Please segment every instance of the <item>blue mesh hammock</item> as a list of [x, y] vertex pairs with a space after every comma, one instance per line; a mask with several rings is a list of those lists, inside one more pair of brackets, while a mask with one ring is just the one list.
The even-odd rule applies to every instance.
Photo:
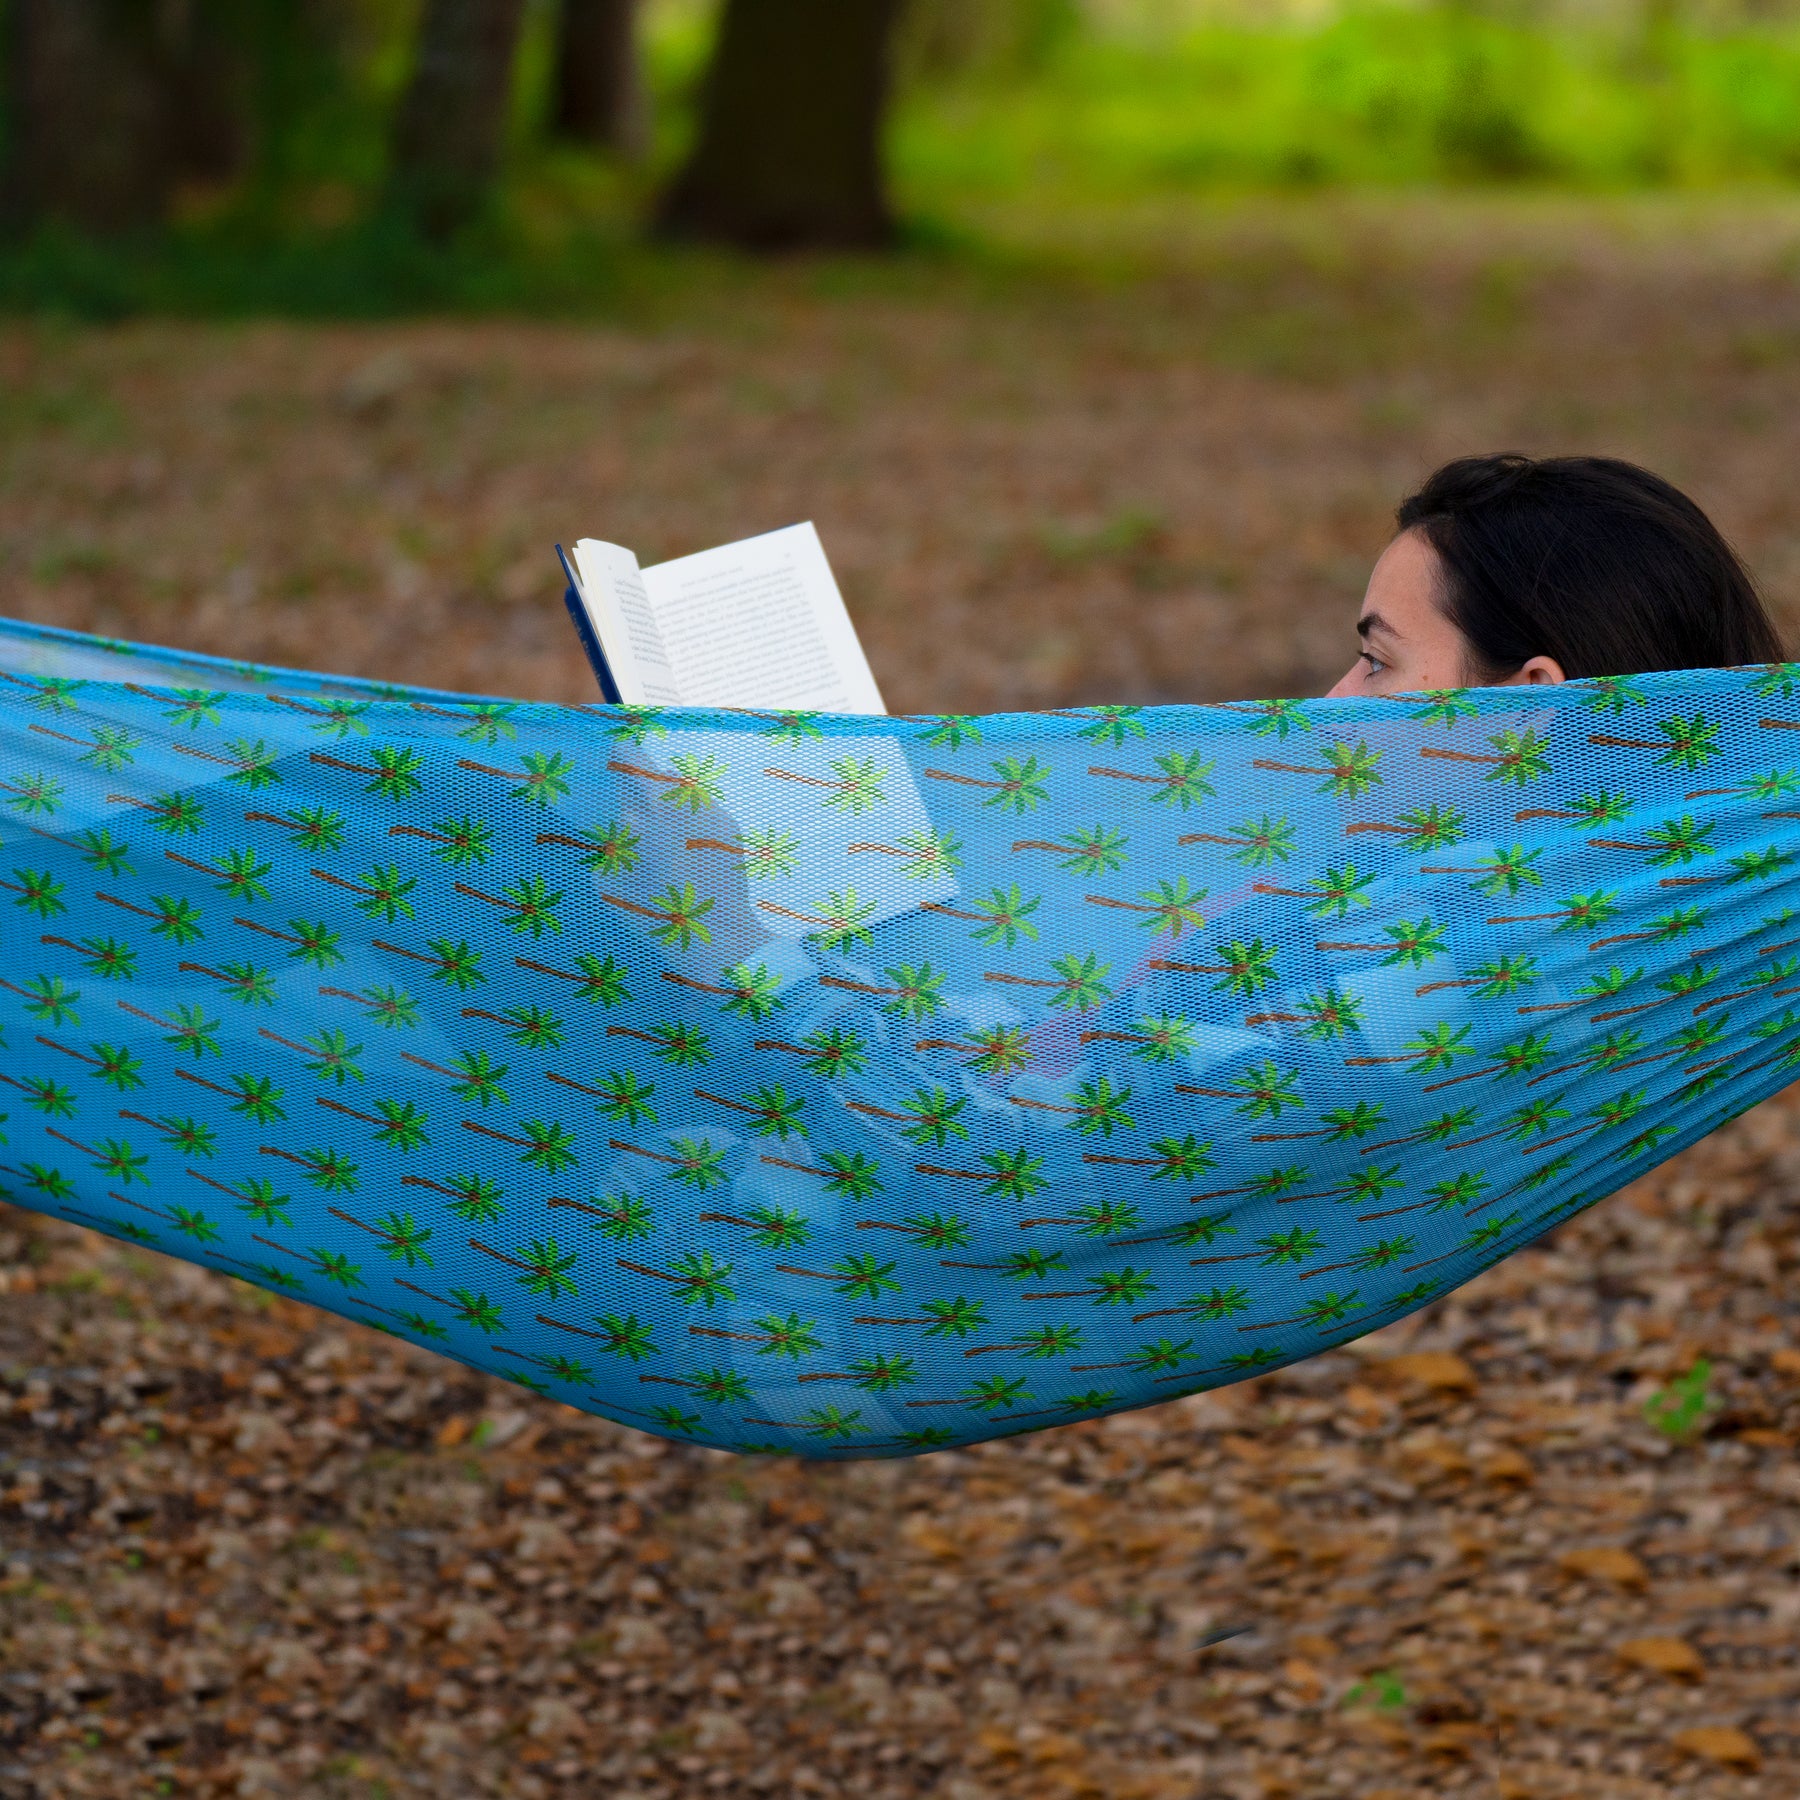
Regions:
[[839, 1458], [913, 1453], [1147, 1405], [1301, 1359], [1421, 1307], [1778, 1089], [1800, 1069], [1800, 664], [1402, 697], [911, 719], [531, 705], [262, 668], [20, 625], [0, 626], [5, 1197], [301, 1298], [640, 1429], [735, 1450]]

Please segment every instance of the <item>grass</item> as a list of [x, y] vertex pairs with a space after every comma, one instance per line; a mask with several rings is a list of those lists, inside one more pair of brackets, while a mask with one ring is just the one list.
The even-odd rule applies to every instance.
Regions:
[[49, 230], [0, 254], [0, 312], [106, 322], [134, 316], [370, 318], [450, 312], [580, 315], [616, 307], [628, 251], [619, 230], [581, 226], [546, 244], [503, 216], [447, 245], [434, 245], [391, 223], [359, 224], [334, 230], [276, 231], [237, 222], [184, 228], [116, 243], [98, 243], [67, 232]]
[[1603, 25], [1459, 4], [1358, 0], [1295, 19], [1246, 14], [1153, 34], [1068, 37], [1027, 80], [914, 90], [901, 114], [897, 156], [905, 188], [927, 210], [957, 196], [1028, 196], [1119, 202], [1158, 192], [1232, 189], [1535, 183], [1593, 189], [1791, 182], [1800, 175], [1800, 21], [1709, 30], [1678, 22]]
[[1712, 1364], [1702, 1357], [1686, 1373], [1673, 1379], [1646, 1402], [1643, 1410], [1647, 1422], [1672, 1441], [1683, 1442], [1697, 1435], [1704, 1425], [1708, 1413], [1716, 1409], [1718, 1402], [1710, 1390]]

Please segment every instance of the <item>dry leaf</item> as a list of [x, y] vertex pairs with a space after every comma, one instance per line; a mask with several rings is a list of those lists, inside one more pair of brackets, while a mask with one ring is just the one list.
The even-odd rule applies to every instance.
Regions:
[[1393, 1381], [1418, 1384], [1440, 1391], [1473, 1393], [1479, 1384], [1476, 1372], [1464, 1358], [1454, 1352], [1440, 1351], [1407, 1352], [1373, 1365], [1373, 1372]]
[[1043, 1766], [1080, 1763], [1088, 1758], [1087, 1746], [1068, 1734], [1051, 1731], [1032, 1736], [1025, 1744], [1025, 1753], [1032, 1763]]
[[[1731, 1609], [1788, 1594], [1795, 1452], [1751, 1433], [1800, 1431], [1800, 1332], [1766, 1315], [1800, 1280], [1800, 1089], [1747, 1115], [1432, 1310], [1465, 1336], [1393, 1336], [1169, 1407], [908, 1462], [814, 1467], [657, 1442], [216, 1275], [0, 1207], [0, 1612], [12, 1786], [105, 1797], [139, 1790], [147, 1757], [182, 1791], [287, 1796], [298, 1768], [372, 1792], [932, 1796], [932, 1800], [1127, 1800], [1168, 1772], [1167, 1797], [1336, 1789], [1364, 1800], [1597, 1800], [1628, 1789], [1800, 1796], [1800, 1758], [1785, 1728], [1794, 1616], [1739, 1629]], [[2, 329], [1, 558], [11, 611], [53, 623], [317, 664], [546, 699], [592, 699], [548, 581], [528, 599], [525, 571], [570, 523], [572, 481], [608, 533], [664, 556], [787, 517], [819, 516], [875, 666], [898, 712], [1234, 698], [1323, 687], [1393, 501], [1447, 417], [1492, 421], [1495, 356], [1518, 373], [1505, 413], [1527, 438], [1628, 436], [1653, 467], [1697, 471], [1800, 638], [1800, 362], [1768, 307], [1794, 236], [1785, 203], [1734, 202], [1729, 226], [1657, 228], [1653, 249], [1570, 195], [1528, 212], [1478, 195], [1371, 211], [1321, 193], [1220, 228], [1209, 200], [1182, 211], [1181, 267], [1093, 292], [1058, 275], [990, 286], [908, 270], [896, 298], [859, 275], [847, 299], [747, 265], [731, 274], [727, 332], [709, 290], [604, 322], [470, 320], [228, 329], [187, 321]], [[1663, 1447], [1612, 1377], [1680, 1374], [1701, 1352], [1735, 1372], [1719, 1455]], [[1162, 514], [1170, 542], [1119, 558], [1045, 559], [1045, 521]], [[1477, 1479], [1450, 1492], [1397, 1460], [1402, 1407], [1454, 1413]], [[1732, 1632], [1696, 1690], [1617, 1659], [1621, 1637], [1700, 1624]], [[1287, 1657], [1339, 1676], [1389, 1665], [1410, 1703], [1295, 1714]], [[1559, 1551], [1603, 1541], [1656, 1549], [1656, 1621], [1614, 1573], [1557, 1574]], [[1604, 1694], [1594, 1652], [1620, 1683], [1707, 1707], [1654, 1725]], [[1495, 1721], [1503, 1770], [1443, 1760], [1469, 1716]], [[878, 1735], [833, 1710], [877, 1669], [892, 1691]], [[1090, 1761], [1027, 1761], [1026, 1721], [1106, 1750]], [[1750, 1730], [1686, 1752], [1669, 1741], [1702, 1715]], [[391, 349], [417, 372], [384, 406], [369, 362]], [[124, 477], [152, 452], [169, 467], [151, 505]], [[1677, 1773], [1622, 1768], [1648, 1730]], [[358, 371], [366, 424], [333, 401]], [[1610, 1493], [1650, 1507], [1640, 1524], [1599, 1505]], [[816, 1555], [795, 1568], [781, 1547], [803, 1531]], [[1604, 1353], [1608, 1317], [1641, 1347]], [[1430, 1683], [1453, 1668], [1471, 1713]], [[1740, 361], [1739, 336], [1781, 353]]]
[[1371, 1427], [1386, 1418], [1392, 1410], [1393, 1402], [1390, 1398], [1359, 1382], [1354, 1382], [1345, 1388], [1342, 1397], [1344, 1408], [1354, 1415], [1358, 1423]]
[[1424, 1432], [1402, 1441], [1397, 1449], [1404, 1460], [1436, 1475], [1451, 1478], [1467, 1475], [1471, 1467], [1469, 1460], [1460, 1447], [1435, 1433]]
[[906, 1522], [902, 1534], [909, 1545], [926, 1555], [942, 1559], [958, 1559], [964, 1552], [964, 1546], [948, 1532], [924, 1517], [916, 1515]]
[[1478, 1470], [1486, 1480], [1504, 1484], [1528, 1485], [1535, 1480], [1536, 1472], [1532, 1462], [1515, 1448], [1501, 1448], [1482, 1460]]
[[1476, 1743], [1483, 1734], [1483, 1728], [1477, 1724], [1460, 1722], [1446, 1722], [1435, 1727], [1423, 1738], [1421, 1747], [1429, 1754], [1450, 1759], [1465, 1759], [1473, 1754]]
[[976, 1741], [990, 1757], [1000, 1760], [1017, 1760], [1021, 1753], [1017, 1737], [1010, 1731], [1001, 1727], [991, 1726], [980, 1729], [976, 1734]]
[[1712, 1725], [1689, 1728], [1679, 1733], [1673, 1740], [1675, 1748], [1699, 1758], [1743, 1769], [1754, 1769], [1761, 1764], [1761, 1751], [1755, 1741], [1737, 1727]]
[[1564, 1572], [1587, 1579], [1641, 1590], [1649, 1584], [1649, 1570], [1634, 1553], [1620, 1546], [1592, 1546], [1568, 1551], [1559, 1558], [1559, 1566]]
[[1321, 1671], [1313, 1664], [1300, 1657], [1289, 1658], [1283, 1666], [1283, 1674], [1288, 1683], [1299, 1692], [1303, 1699], [1309, 1704], [1313, 1703], [1324, 1688], [1324, 1678]]
[[1699, 1679], [1705, 1673], [1705, 1664], [1697, 1651], [1686, 1640], [1671, 1636], [1646, 1636], [1627, 1640], [1617, 1646], [1616, 1653], [1623, 1662], [1654, 1672], [1684, 1679]]
[[1343, 1723], [1352, 1734], [1368, 1742], [1398, 1749], [1411, 1743], [1411, 1734], [1400, 1721], [1382, 1713], [1359, 1710], [1347, 1716]]

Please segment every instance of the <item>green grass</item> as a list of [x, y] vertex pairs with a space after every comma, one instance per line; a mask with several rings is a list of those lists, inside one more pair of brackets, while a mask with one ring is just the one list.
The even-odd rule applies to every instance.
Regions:
[[1450, 1], [1352, 0], [1311, 21], [1211, 22], [1163, 36], [1091, 33], [1067, 40], [1032, 74], [1007, 84], [915, 89], [902, 110], [896, 148], [903, 186], [928, 207], [942, 197], [1066, 196], [1092, 203], [1194, 189], [1534, 182], [1592, 189], [1790, 182], [1800, 177], [1800, 21], [1708, 31], [1684, 23], [1579, 25]]
[[1708, 1414], [1719, 1404], [1710, 1387], [1712, 1364], [1704, 1358], [1695, 1362], [1685, 1374], [1675, 1377], [1644, 1404], [1644, 1417], [1654, 1428], [1675, 1442], [1684, 1442], [1698, 1435], [1703, 1428]]
[[552, 237], [530, 231], [509, 207], [493, 221], [444, 246], [384, 222], [317, 230], [226, 223], [178, 226], [160, 234], [104, 243], [52, 230], [0, 251], [0, 312], [105, 322], [145, 314], [370, 318], [448, 311], [568, 315], [607, 310], [616, 301], [629, 238], [620, 224], [575, 222]]

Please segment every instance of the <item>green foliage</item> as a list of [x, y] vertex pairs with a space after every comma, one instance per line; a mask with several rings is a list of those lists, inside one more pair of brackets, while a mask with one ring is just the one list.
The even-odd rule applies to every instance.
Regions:
[[1344, 1703], [1347, 1708], [1363, 1707], [1383, 1711], [1396, 1711], [1408, 1704], [1408, 1695], [1399, 1677], [1390, 1670], [1377, 1670], [1349, 1690]]
[[1035, 188], [1038, 198], [1111, 202], [1199, 188], [1546, 182], [1587, 187], [1690, 186], [1732, 181], [1792, 179], [1800, 170], [1800, 25], [1790, 16], [1724, 23], [1694, 7], [1473, 6], [1462, 0], [1342, 0], [1330, 5], [1117, 9], [1057, 38], [1025, 76], [916, 83], [901, 116], [897, 158], [905, 184], [929, 203], [939, 195], [1011, 200]]
[[[1800, 21], [1787, 6], [1476, 4], [1469, 0], [1320, 0], [1315, 4], [1126, 4], [1081, 0], [912, 0], [899, 45], [900, 85], [891, 132], [895, 186], [921, 241], [956, 242], [962, 230], [937, 221], [1113, 206], [1165, 195], [1332, 186], [1554, 184], [1595, 189], [1785, 182], [1800, 174]], [[515, 75], [511, 138], [492, 206], [450, 242], [430, 243], [381, 202], [395, 106], [408, 75], [419, 8], [402, 0], [336, 0], [328, 7], [248, 0], [217, 7], [242, 77], [253, 155], [234, 184], [185, 199], [165, 231], [103, 243], [50, 227], [0, 249], [0, 310], [110, 319], [141, 313], [369, 317], [439, 310], [586, 313], [617, 308], [667, 282], [672, 265], [634, 247], [648, 197], [690, 142], [717, 9], [687, 0], [646, 5], [643, 41], [656, 142], [638, 170], [549, 139], [555, 7], [531, 7]], [[1052, 554], [1131, 554], [1158, 526], [1147, 514], [1122, 513], [1106, 542], [1051, 544]]]
[[1696, 1361], [1686, 1373], [1674, 1378], [1645, 1403], [1644, 1415], [1648, 1423], [1673, 1442], [1685, 1442], [1698, 1435], [1704, 1425], [1706, 1415], [1719, 1404], [1710, 1391], [1711, 1362], [1703, 1358]]

